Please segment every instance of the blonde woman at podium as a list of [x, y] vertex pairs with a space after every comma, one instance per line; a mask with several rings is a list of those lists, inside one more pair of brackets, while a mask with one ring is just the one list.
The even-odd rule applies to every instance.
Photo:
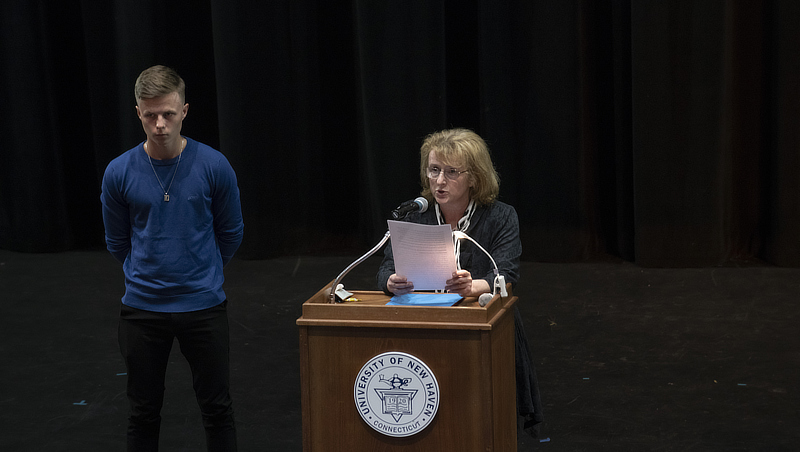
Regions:
[[[464, 297], [476, 297], [493, 291], [495, 276], [494, 260], [501, 276], [514, 287], [519, 279], [519, 261], [522, 250], [517, 213], [513, 207], [498, 200], [499, 182], [487, 145], [479, 135], [470, 130], [458, 128], [436, 132], [426, 137], [420, 149], [420, 174], [423, 196], [432, 207], [422, 212], [412, 212], [403, 220], [421, 224], [437, 225], [449, 224], [453, 230], [465, 233], [491, 255], [492, 260], [478, 247], [466, 240], [457, 240], [455, 246], [458, 269], [446, 283], [446, 290]], [[521, 316], [515, 306], [515, 353], [518, 415], [523, 429], [534, 437], [538, 437], [542, 414], [538, 384]], [[386, 294], [403, 295], [414, 291], [414, 283], [396, 275], [391, 242], [384, 249], [384, 257], [377, 274], [378, 285]]]

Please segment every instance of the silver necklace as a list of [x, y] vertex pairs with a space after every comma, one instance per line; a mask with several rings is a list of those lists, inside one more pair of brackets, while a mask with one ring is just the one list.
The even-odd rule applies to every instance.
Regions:
[[145, 141], [144, 148], [145, 150], [152, 169], [156, 177], [159, 184], [164, 192], [163, 198], [164, 202], [169, 202], [170, 198], [168, 193], [175, 178], [181, 160], [183, 148], [185, 147], [185, 143], [182, 143], [181, 151], [180, 151], [178, 160], [171, 180], [169, 185], [165, 190], [163, 185], [154, 168], [151, 157], [147, 151], [147, 144]]

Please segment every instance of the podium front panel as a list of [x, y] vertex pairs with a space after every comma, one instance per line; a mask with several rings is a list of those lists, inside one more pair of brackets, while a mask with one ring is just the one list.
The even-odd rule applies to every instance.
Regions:
[[[397, 315], [397, 310], [378, 302], [376, 306], [384, 307], [384, 317], [373, 312], [360, 319], [352, 319], [354, 313], [344, 305], [330, 304], [318, 310], [305, 310], [298, 322], [300, 333], [302, 409], [304, 451], [407, 451], [416, 450], [503, 451], [516, 450], [514, 347], [514, 314], [509, 312], [516, 300], [512, 298], [494, 301], [476, 313], [458, 313], [459, 308], [475, 309], [477, 303], [464, 303], [463, 307], [441, 308], [409, 308]], [[424, 362], [435, 376], [439, 387], [439, 406], [435, 417], [423, 430], [406, 437], [395, 437], [379, 432], [362, 418], [354, 399], [354, 385], [362, 367], [376, 356], [388, 352], [406, 353]], [[464, 315], [486, 322], [469, 322]]]

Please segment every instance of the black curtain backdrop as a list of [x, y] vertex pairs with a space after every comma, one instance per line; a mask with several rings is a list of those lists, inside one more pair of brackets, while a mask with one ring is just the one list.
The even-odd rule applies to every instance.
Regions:
[[245, 219], [245, 238], [238, 257], [254, 259], [285, 255], [364, 252], [382, 237], [390, 208], [419, 194], [418, 150], [424, 135], [447, 127], [471, 127], [488, 141], [501, 179], [501, 199], [515, 206], [520, 216], [525, 260], [566, 261], [619, 258], [644, 266], [680, 267], [756, 263], [800, 267], [800, 3], [793, 0], [725, 1], [395, 0], [295, 0], [51, 1], [5, 0], [0, 8], [0, 133], [0, 248], [29, 253], [103, 247], [98, 185], [108, 162], [145, 139], [134, 110], [133, 83], [140, 70], [157, 63], [175, 67], [185, 79], [190, 107], [183, 133], [223, 151], [238, 173]]

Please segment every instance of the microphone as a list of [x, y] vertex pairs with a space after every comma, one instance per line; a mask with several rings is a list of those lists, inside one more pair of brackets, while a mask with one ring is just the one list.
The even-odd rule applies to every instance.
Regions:
[[479, 296], [478, 300], [481, 307], [484, 307], [493, 297], [492, 293], [484, 293]]
[[[453, 231], [452, 235], [459, 239], [467, 239], [474, 243], [490, 260], [492, 263], [495, 276], [494, 281], [493, 294], [499, 293], [503, 297], [508, 297], [508, 292], [505, 283], [504, 276], [499, 274], [499, 270], [495, 261], [491, 254], [484, 249], [480, 244], [465, 233], [461, 231]], [[488, 299], [484, 298], [482, 306], [492, 298]], [[479, 303], [483, 300], [479, 299]]]
[[403, 219], [410, 213], [419, 210], [420, 214], [426, 211], [428, 207], [428, 201], [423, 197], [419, 197], [417, 198], [403, 203], [392, 211], [391, 214], [392, 219], [397, 220]]

